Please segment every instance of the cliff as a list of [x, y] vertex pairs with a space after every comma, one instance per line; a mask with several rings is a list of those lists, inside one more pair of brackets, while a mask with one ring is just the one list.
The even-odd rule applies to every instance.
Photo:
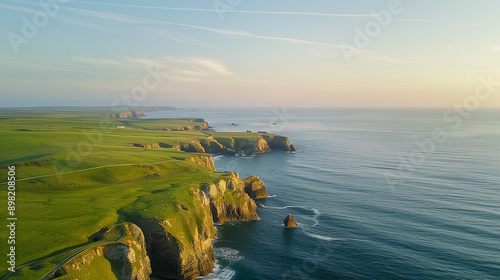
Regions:
[[208, 123], [203, 121], [204, 120], [197, 119], [193, 119], [189, 121], [196, 123], [199, 123], [199, 125], [185, 126], [180, 126], [177, 130], [183, 131], [186, 130], [208, 130], [209, 128], [209, 127]]
[[[145, 235], [148, 253], [151, 260], [151, 265], [154, 275], [164, 278], [171, 279], [195, 279], [200, 276], [208, 275], [213, 270], [215, 260], [213, 248], [211, 242], [213, 238], [216, 238], [216, 232], [211, 219], [211, 214], [207, 210], [202, 217], [196, 216], [191, 216], [190, 219], [201, 218], [200, 221], [194, 229], [190, 229], [191, 233], [190, 237], [176, 235], [177, 231], [173, 227], [170, 220], [147, 219], [143, 219], [138, 222], [138, 226], [142, 229]], [[180, 226], [185, 226], [192, 223], [188, 220], [184, 225], [180, 224]]]
[[267, 142], [270, 148], [270, 149], [275, 150], [292, 151], [292, 146], [287, 137], [285, 137], [277, 135], [273, 135], [269, 134], [270, 135], [262, 135], [263, 139]]
[[207, 154], [197, 154], [188, 158], [188, 160], [205, 167], [209, 170], [214, 171], [216, 171], [215, 167], [214, 162], [211, 156]]
[[[255, 175], [245, 179], [239, 178], [238, 174], [230, 172], [225, 174], [216, 182], [203, 184], [199, 187], [190, 189], [193, 201], [184, 204], [180, 201], [176, 208], [176, 214], [171, 216], [167, 219], [147, 218], [140, 217], [136, 222], [144, 233], [148, 254], [151, 260], [151, 265], [154, 275], [160, 277], [168, 279], [194, 279], [198, 277], [207, 275], [213, 271], [215, 259], [211, 240], [218, 237], [213, 222], [221, 224], [234, 221], [259, 220], [256, 211], [257, 207], [255, 202], [246, 191], [254, 192], [246, 187], [249, 185], [260, 186], [255, 188], [260, 191], [258, 196], [265, 192], [264, 184]], [[203, 165], [213, 166], [210, 155], [194, 155], [194, 160]]]
[[105, 116], [109, 118], [125, 119], [138, 118], [145, 115], [144, 112], [145, 111], [121, 111], [121, 112], [113, 114], [109, 114]]
[[[127, 237], [117, 243], [95, 248], [82, 254], [66, 265], [67, 273], [79, 279], [137, 279], [149, 279], [149, 274], [166, 279], [186, 279], [191, 280], [210, 274], [213, 270], [215, 262], [214, 249], [211, 241], [218, 237], [214, 223], [222, 224], [235, 221], [259, 220], [255, 199], [268, 197], [264, 183], [256, 175], [244, 179], [234, 172], [216, 173], [212, 157], [208, 154], [196, 153], [186, 160], [207, 168], [203, 176], [193, 174], [208, 183], [193, 183], [187, 186], [182, 183], [173, 184], [160, 191], [139, 197], [136, 201], [119, 212], [129, 222], [124, 225]], [[190, 142], [193, 147], [201, 147], [205, 151], [204, 145], [210, 151], [228, 148], [212, 139], [203, 139]], [[264, 139], [260, 139], [260, 149], [264, 151], [268, 145]]]
[[259, 177], [253, 175], [244, 180], [245, 188], [245, 192], [253, 199], [260, 199], [269, 197], [263, 181], [261, 181]]
[[245, 191], [244, 187], [246, 182], [238, 177], [237, 175], [233, 175], [224, 180], [211, 184], [205, 184], [199, 192], [198, 195], [205, 206], [209, 205], [214, 223], [223, 224], [228, 222], [237, 221], [258, 220], [259, 218], [256, 212], [257, 207], [255, 202]]
[[90, 249], [79, 255], [73, 259], [64, 266], [66, 273], [74, 278], [81, 279], [106, 279], [133, 280], [148, 280], [152, 272], [150, 264], [150, 260], [146, 251], [146, 245], [143, 233], [140, 228], [131, 223], [123, 223], [124, 232], [121, 241], [110, 245], [105, 245]]
[[236, 138], [232, 137], [228, 139], [225, 139], [225, 145], [212, 136], [202, 139], [194, 139], [189, 142], [179, 142], [171, 148], [183, 151], [188, 152], [231, 155], [238, 154], [245, 155], [260, 154], [275, 150], [289, 151], [287, 152], [295, 151], [295, 147], [290, 143], [288, 138], [286, 137], [275, 135], [267, 134], [265, 135], [259, 135], [257, 139], [249, 138]]

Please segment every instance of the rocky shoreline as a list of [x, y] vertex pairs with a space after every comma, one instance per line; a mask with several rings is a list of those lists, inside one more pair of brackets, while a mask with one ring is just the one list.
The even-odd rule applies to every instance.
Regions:
[[[179, 224], [171, 219], [138, 218], [124, 223], [127, 239], [116, 244], [97, 247], [78, 256], [65, 266], [66, 271], [80, 271], [99, 262], [98, 258], [106, 258], [112, 265], [114, 274], [120, 279], [127, 280], [131, 279], [138, 280], [150, 279], [150, 275], [156, 279], [193, 279], [210, 274], [214, 270], [215, 258], [212, 241], [217, 238], [217, 232], [214, 224], [221, 224], [237, 221], [259, 220], [255, 199], [267, 197], [267, 193], [263, 182], [256, 176], [251, 176], [245, 179], [240, 178], [238, 174], [233, 172], [228, 172], [225, 177], [216, 183], [204, 184], [198, 189], [192, 190], [193, 198], [196, 202], [195, 209], [191, 209], [181, 204], [178, 205], [180, 211], [184, 212], [185, 219], [180, 226], [186, 226], [194, 221], [195, 227], [190, 230], [191, 237], [175, 235], [179, 232], [172, 229]], [[212, 167], [211, 157], [204, 156], [208, 161], [207, 168]]]
[[[256, 176], [251, 176], [246, 179], [241, 179], [237, 173], [229, 172], [226, 178], [216, 183], [202, 185], [200, 189], [192, 191], [199, 206], [203, 211], [199, 213], [191, 212], [186, 209], [186, 213], [192, 213], [194, 219], [199, 222], [194, 230], [191, 241], [187, 244], [169, 232], [171, 221], [146, 218], [134, 222], [143, 233], [146, 246], [146, 251], [152, 268], [144, 267], [144, 276], [147, 271], [152, 271], [153, 276], [165, 279], [193, 279], [210, 274], [214, 268], [215, 258], [212, 240], [217, 238], [217, 233], [214, 224], [222, 224], [237, 221], [259, 220], [256, 211], [257, 207], [254, 199], [267, 197], [267, 193], [263, 182]], [[213, 162], [208, 162], [207, 168], [212, 168]]]
[[[102, 246], [84, 254], [65, 268], [69, 270], [77, 268], [83, 265], [91, 265], [93, 261], [102, 256], [109, 260], [113, 266], [113, 273], [120, 279], [150, 279], [150, 275], [156, 279], [186, 279], [190, 280], [213, 273], [215, 261], [214, 249], [211, 242], [218, 237], [214, 224], [222, 224], [237, 221], [259, 220], [255, 199], [267, 198], [268, 194], [264, 184], [258, 176], [251, 176], [243, 180], [236, 172], [226, 172], [216, 181], [212, 183], [202, 183], [197, 187], [191, 187], [188, 200], [178, 202], [175, 216], [161, 219], [152, 217], [143, 217], [139, 214], [125, 217], [129, 238], [127, 242], [113, 245]], [[232, 141], [230, 145], [223, 145], [210, 136], [204, 139], [194, 139], [189, 142], [180, 143], [172, 148], [188, 152], [196, 152], [189, 160], [204, 167], [208, 170], [215, 172], [214, 162], [211, 154], [238, 154], [245, 155], [266, 153], [272, 150], [295, 151], [295, 147], [290, 143], [287, 137], [269, 134], [262, 134], [256, 141], [243, 143], [238, 140]]]
[[295, 152], [295, 146], [289, 142], [287, 137], [276, 135], [268, 135], [262, 134], [257, 141], [245, 141], [236, 138], [232, 139], [231, 143], [225, 145], [217, 141], [214, 137], [210, 136], [206, 138], [198, 139], [194, 139], [189, 142], [180, 142], [171, 148], [187, 152], [205, 153], [219, 155], [233, 155], [237, 154], [242, 155], [246, 155], [261, 154], [275, 150], [291, 152]]

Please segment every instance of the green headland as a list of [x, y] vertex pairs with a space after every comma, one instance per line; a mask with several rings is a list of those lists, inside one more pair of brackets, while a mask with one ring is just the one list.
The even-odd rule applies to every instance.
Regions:
[[[16, 190], [15, 199], [16, 234], [15, 252], [16, 272], [2, 271], [0, 276], [9, 279], [149, 279], [150, 274], [167, 279], [192, 279], [209, 273], [213, 270], [214, 257], [211, 242], [216, 236], [215, 223], [258, 219], [254, 199], [267, 197], [263, 183], [256, 175], [243, 180], [234, 172], [217, 173], [210, 154], [245, 155], [264, 153], [273, 150], [295, 150], [286, 137], [265, 133], [228, 133], [211, 131], [204, 119], [142, 119], [140, 113], [111, 113], [101, 108], [39, 108], [35, 109], [0, 109], [0, 165], [4, 175], [0, 177], [0, 187], [7, 190], [8, 166], [15, 166]], [[9, 244], [2, 242], [0, 249], [3, 255], [9, 252]], [[6, 209], [0, 212], [0, 218], [5, 221], [9, 217]], [[2, 241], [9, 235], [6, 229], [1, 229]]]

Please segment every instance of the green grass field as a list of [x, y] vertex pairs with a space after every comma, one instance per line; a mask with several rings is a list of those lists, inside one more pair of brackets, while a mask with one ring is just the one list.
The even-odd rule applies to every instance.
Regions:
[[[0, 178], [0, 188], [7, 189], [7, 166], [16, 165], [16, 173], [16, 266], [41, 258], [52, 257], [22, 269], [8, 279], [38, 279], [63, 256], [72, 250], [90, 244], [92, 236], [103, 229], [125, 221], [133, 221], [139, 217], [169, 218], [172, 222], [174, 235], [182, 240], [189, 241], [192, 228], [197, 222], [189, 220], [198, 215], [187, 216], [178, 206], [179, 202], [194, 213], [203, 211], [192, 194], [192, 188], [199, 188], [201, 184], [218, 181], [224, 174], [215, 173], [188, 160], [193, 154], [172, 150], [172, 146], [178, 143], [208, 137], [205, 132], [193, 130], [185, 131], [167, 131], [182, 126], [195, 125], [202, 120], [176, 119], [157, 120], [113, 119], [105, 118], [105, 110], [57, 109], [0, 109]], [[252, 141], [259, 139], [259, 134], [247, 133], [211, 133], [219, 142], [231, 142], [234, 136]], [[7, 201], [5, 195], [1, 201], [5, 205], [0, 213], [0, 219], [7, 221]], [[8, 243], [2, 242], [0, 249], [3, 255], [8, 252]], [[161, 148], [147, 149], [142, 147], [157, 142]], [[9, 236], [5, 228], [0, 233], [3, 241]], [[0, 275], [8, 274], [6, 269]]]

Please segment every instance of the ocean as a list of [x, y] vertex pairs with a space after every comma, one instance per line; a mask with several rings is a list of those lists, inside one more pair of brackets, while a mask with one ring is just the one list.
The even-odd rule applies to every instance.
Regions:
[[[214, 158], [217, 171], [236, 171], [243, 177], [256, 174], [263, 180], [271, 197], [257, 201], [259, 221], [239, 222], [217, 226], [219, 238], [214, 244], [217, 261], [215, 272], [203, 279], [265, 280], [271, 279], [500, 279], [500, 110], [484, 109], [459, 114], [448, 109], [394, 109], [230, 108], [203, 108], [153, 112], [147, 113], [147, 117], [190, 117], [203, 118], [217, 131], [265, 131], [287, 136], [297, 149], [295, 154], [278, 151], [250, 157], [232, 156], [218, 156]], [[293, 229], [284, 229], [283, 220], [289, 213], [293, 214], [300, 227]]]

